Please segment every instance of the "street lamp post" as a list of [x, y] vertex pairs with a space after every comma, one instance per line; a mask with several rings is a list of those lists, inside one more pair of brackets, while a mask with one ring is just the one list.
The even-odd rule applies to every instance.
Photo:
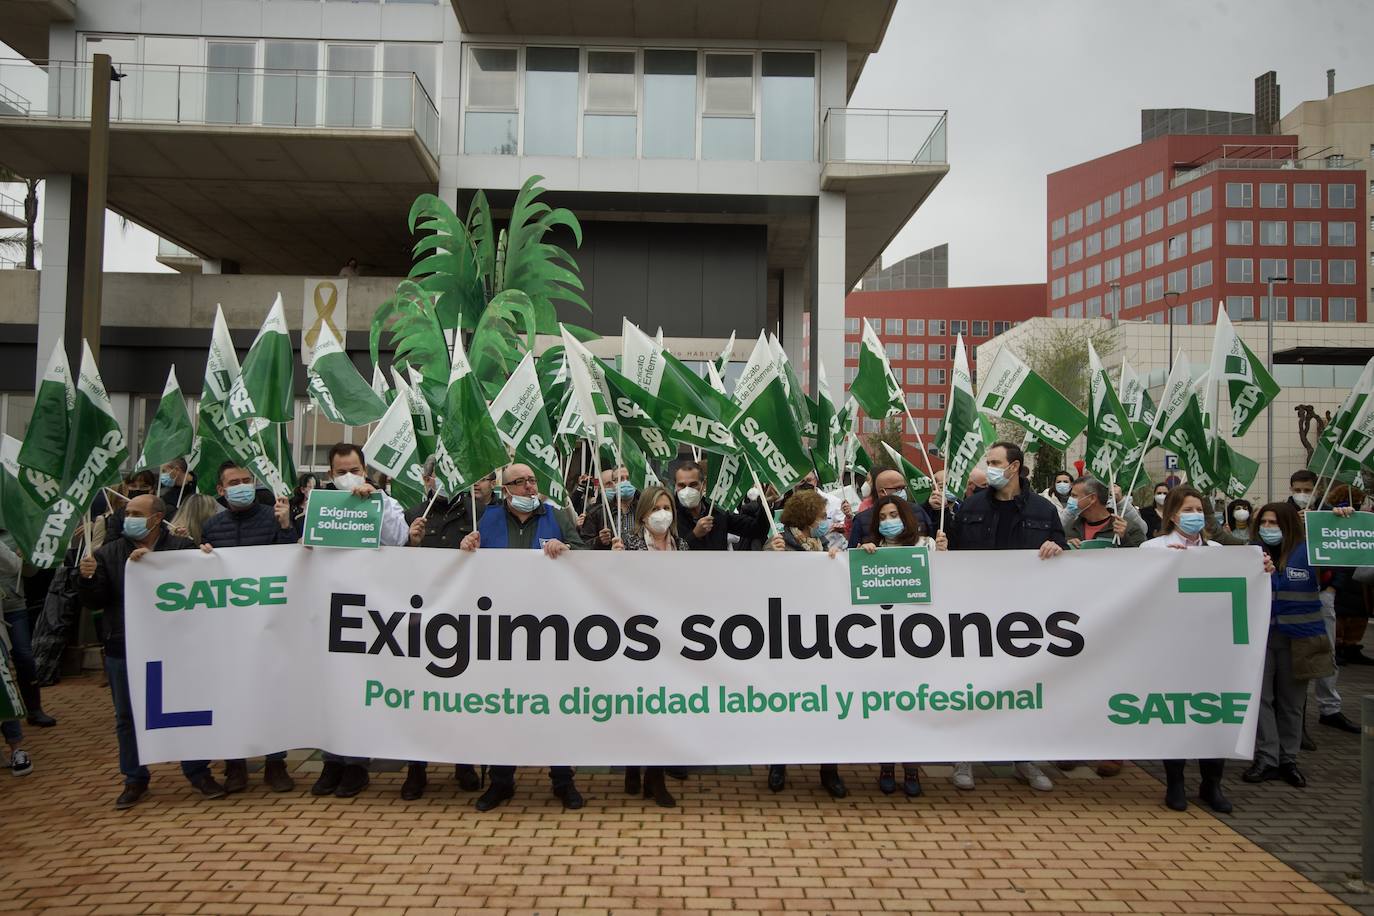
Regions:
[[[1273, 357], [1274, 347], [1273, 338], [1275, 303], [1273, 289], [1275, 282], [1288, 283], [1290, 278], [1284, 276], [1271, 276], [1266, 278], [1267, 292], [1266, 326], [1267, 330], [1266, 367], [1271, 377], [1273, 373]], [[1273, 465], [1274, 461], [1273, 448], [1273, 410], [1266, 410], [1266, 501], [1273, 501], [1274, 483]]]
[[1164, 293], [1166, 304], [1166, 312], [1165, 317], [1168, 328], [1168, 373], [1172, 374], [1172, 364], [1174, 356], [1173, 337], [1173, 310], [1182, 294], [1178, 291], [1170, 289]]

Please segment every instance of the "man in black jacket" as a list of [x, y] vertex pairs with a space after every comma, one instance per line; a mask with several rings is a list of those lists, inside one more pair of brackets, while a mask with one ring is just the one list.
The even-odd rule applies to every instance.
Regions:
[[[936, 535], [937, 550], [1037, 550], [1042, 560], [1064, 553], [1067, 543], [1057, 509], [1049, 500], [1032, 491], [1025, 469], [1022, 449], [1013, 442], [998, 442], [989, 448], [985, 459], [987, 487], [973, 491], [963, 502], [952, 520], [947, 518], [944, 532]], [[1032, 762], [1019, 761], [1014, 764], [1015, 776], [1037, 791], [1051, 791], [1053, 782]], [[974, 786], [971, 762], [955, 763], [952, 780], [957, 789], [972, 790]]]
[[[122, 536], [108, 541], [97, 551], [80, 561], [78, 589], [81, 602], [86, 608], [104, 609], [105, 641], [104, 645], [105, 667], [114, 704], [120, 768], [125, 780], [125, 788], [116, 801], [116, 808], [125, 809], [137, 804], [147, 790], [150, 774], [139, 762], [125, 651], [125, 562], [137, 562], [151, 551], [194, 549], [194, 543], [165, 531], [166, 504], [158, 497], [148, 494], [133, 498], [125, 507]], [[224, 788], [214, 780], [205, 762], [187, 761], [182, 764], [183, 773], [199, 793], [207, 799], [222, 798], [226, 794]]]
[[[217, 493], [228, 509], [208, 519], [203, 527], [201, 549], [208, 554], [213, 549], [238, 547], [295, 544], [300, 540], [301, 532], [292, 520], [289, 500], [285, 497], [276, 498], [274, 506], [265, 506], [257, 500], [254, 474], [234, 461], [225, 461], [218, 470]], [[274, 792], [286, 792], [294, 788], [294, 782], [285, 767], [285, 750], [267, 755], [264, 768], [264, 779]], [[224, 788], [228, 794], [243, 791], [247, 784], [247, 764], [245, 759], [225, 760]]]
[[686, 541], [689, 550], [724, 551], [729, 548], [729, 535], [733, 534], [743, 541], [765, 538], [768, 530], [767, 517], [763, 514], [760, 503], [746, 504], [755, 506], [755, 511], [731, 511], [713, 504], [708, 512], [704, 502], [706, 487], [705, 475], [701, 465], [691, 459], [673, 462], [670, 469], [677, 500], [682, 510], [677, 513], [678, 535]]

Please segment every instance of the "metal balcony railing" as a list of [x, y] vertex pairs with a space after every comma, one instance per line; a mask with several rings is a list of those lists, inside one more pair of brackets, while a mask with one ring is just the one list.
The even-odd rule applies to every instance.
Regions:
[[1224, 145], [1216, 157], [1191, 167], [1179, 167], [1169, 186], [1175, 188], [1219, 170], [1339, 170], [1362, 169], [1366, 163], [1362, 160], [1329, 153], [1330, 147], [1313, 148], [1289, 145]]
[[882, 164], [947, 164], [947, 110], [921, 110], [830, 108], [825, 111], [822, 127], [822, 161]]
[[[413, 72], [300, 70], [116, 63], [114, 69], [122, 77], [111, 86], [110, 116], [112, 123], [166, 123], [215, 126], [238, 125], [265, 128], [320, 128], [376, 130], [412, 129], [435, 158], [439, 153], [439, 115], [434, 102]], [[0, 118], [89, 120], [91, 63], [83, 61], [47, 61], [36, 64], [19, 60], [0, 60]]]
[[25, 220], [24, 204], [22, 200], [7, 194], [0, 192], [0, 211], [9, 216], [21, 222]]

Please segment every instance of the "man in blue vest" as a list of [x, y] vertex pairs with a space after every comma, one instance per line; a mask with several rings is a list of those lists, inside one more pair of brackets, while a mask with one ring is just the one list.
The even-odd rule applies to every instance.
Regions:
[[[539, 549], [550, 558], [557, 558], [571, 549], [585, 549], [585, 545], [571, 521], [540, 497], [537, 479], [529, 465], [516, 463], [506, 467], [502, 479], [503, 501], [490, 504], [479, 521], [478, 530], [467, 535], [460, 545], [462, 550], [474, 551], [480, 548]], [[474, 803], [477, 810], [487, 812], [514, 796], [515, 766], [492, 765], [489, 769], [491, 785]], [[567, 766], [552, 766], [549, 770], [553, 794], [570, 810], [580, 809], [585, 803], [575, 785], [573, 770]]]

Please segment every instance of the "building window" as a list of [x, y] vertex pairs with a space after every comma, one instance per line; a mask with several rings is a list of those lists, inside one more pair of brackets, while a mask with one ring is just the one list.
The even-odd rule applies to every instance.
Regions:
[[929, 360], [935, 362], [943, 362], [947, 357], [946, 353], [947, 347], [943, 344], [933, 344], [928, 346]]
[[1068, 231], [1071, 233], [1079, 231], [1083, 228], [1083, 211], [1080, 209], [1068, 213]]
[[1355, 223], [1351, 221], [1340, 222], [1335, 220], [1327, 223], [1327, 244], [1334, 247], [1347, 247], [1356, 245], [1355, 228]]
[[633, 51], [588, 50], [587, 57], [586, 93], [583, 126], [583, 156], [596, 158], [635, 158], [637, 125], [637, 54]]
[[902, 335], [903, 329], [903, 320], [899, 319], [889, 318], [885, 320], [885, 326], [884, 330], [886, 336], [898, 336]]
[[1253, 206], [1252, 189], [1252, 183], [1245, 183], [1227, 182], [1226, 187], [1226, 207], [1231, 208], [1247, 208]]
[[1085, 208], [1084, 221], [1086, 226], [1090, 226], [1100, 222], [1102, 215], [1102, 209], [1100, 200], [1089, 204]]
[[1352, 297], [1330, 297], [1328, 301], [1330, 321], [1352, 322], [1356, 320], [1356, 300]]
[[1302, 221], [1294, 223], [1294, 245], [1299, 246], [1320, 246], [1322, 242], [1322, 236], [1321, 223], [1317, 221]]
[[845, 355], [846, 359], [859, 359], [860, 344], [856, 342], [845, 342]]
[[525, 155], [540, 156], [575, 157], [577, 153], [579, 74], [580, 50], [574, 47], [530, 47], [525, 49], [523, 151]]
[[750, 53], [711, 53], [704, 54], [703, 113], [701, 123], [701, 158], [705, 160], [755, 160], [754, 92], [754, 55]]
[[996, 336], [1006, 332], [1012, 327], [1012, 322], [1008, 321], [993, 321], [993, 335]]
[[1356, 186], [1352, 184], [1330, 184], [1327, 189], [1328, 207], [1332, 209], [1351, 209], [1355, 207], [1355, 196]]
[[1188, 325], [1189, 311], [1187, 304], [1180, 304], [1173, 307], [1169, 310], [1169, 323]]
[[816, 57], [812, 52], [762, 52], [761, 57], [761, 76], [760, 87], [762, 159], [769, 161], [810, 161], [815, 159], [815, 126], [817, 106], [815, 80]]
[[1138, 205], [1142, 202], [1142, 187], [1140, 181], [1128, 186], [1124, 190], [1124, 208], [1128, 209]]
[[880, 334], [883, 326], [882, 323], [883, 319], [876, 317], [867, 317], [866, 320], [874, 332], [876, 334]]
[[929, 384], [943, 386], [947, 381], [947, 370], [942, 367], [937, 369], [931, 369], [929, 375]]
[[1193, 217], [1212, 210], [1212, 189], [1208, 187], [1193, 192], [1191, 196], [1191, 210]]
[[1272, 278], [1288, 276], [1288, 264], [1287, 259], [1260, 259], [1260, 282], [1266, 283]]
[[1156, 197], [1163, 193], [1164, 187], [1164, 172], [1160, 171], [1150, 176], [1145, 180], [1144, 194], [1146, 200]]
[[1108, 195], [1103, 200], [1103, 216], [1108, 217], [1113, 216], [1120, 212], [1122, 199], [1120, 191]]
[[846, 366], [844, 372], [846, 392], [849, 385], [853, 382], [857, 375], [857, 366]]
[[1295, 259], [1294, 264], [1295, 273], [1293, 279], [1295, 283], [1306, 284], [1320, 284], [1322, 280], [1322, 261], [1318, 259]]
[[1167, 255], [1169, 260], [1173, 260], [1188, 255], [1187, 234], [1181, 234], [1167, 239]]
[[1052, 239], [1056, 240], [1062, 238], [1065, 234], [1065, 217], [1056, 218], [1052, 223], [1051, 232]]
[[1355, 271], [1356, 263], [1355, 259], [1332, 259], [1327, 262], [1328, 280], [1329, 284], [1352, 284], [1356, 282], [1356, 276]]
[[906, 406], [912, 409], [924, 409], [925, 403], [925, 396], [923, 392], [912, 392], [906, 394]]
[[1076, 271], [1068, 275], [1068, 292], [1071, 294], [1079, 292], [1083, 289], [1083, 276], [1081, 271]]
[[1164, 279], [1161, 275], [1156, 277], [1148, 278], [1145, 282], [1145, 301], [1148, 303], [1157, 301], [1163, 298], [1165, 292]]
[[1260, 207], [1265, 208], [1283, 208], [1287, 206], [1287, 185], [1282, 183], [1260, 183]]
[[905, 372], [906, 385], [924, 385], [925, 370], [922, 368], [908, 368]]
[[696, 158], [697, 100], [697, 52], [689, 50], [645, 49], [644, 54], [643, 98], [644, 116], [642, 144], [644, 158], [692, 159]]
[[1229, 219], [1226, 223], [1226, 245], [1233, 246], [1249, 245], [1253, 244], [1253, 222], [1248, 220], [1238, 221]]
[[900, 360], [902, 353], [902, 345], [895, 343], [884, 343], [884, 350], [889, 361]]
[[1187, 268], [1183, 268], [1169, 273], [1167, 280], [1166, 290], [1182, 293], [1188, 291], [1189, 287], [1189, 273]]
[[1101, 232], [1095, 232], [1084, 237], [1084, 251], [1085, 257], [1092, 257], [1101, 253]]
[[1086, 300], [1085, 305], [1085, 315], [1089, 318], [1097, 318], [1102, 316], [1102, 297], [1098, 296], [1094, 296]]
[[906, 332], [907, 336], [924, 336], [925, 330], [925, 319], [906, 319]]
[[[268, 124], [291, 125], [315, 125], [317, 120], [316, 78], [304, 75], [318, 70], [319, 44], [313, 41], [293, 41], [265, 40], [264, 45], [264, 68], [269, 71], [292, 71], [287, 73], [264, 74], [263, 109], [263, 123]], [[395, 126], [409, 126], [411, 85], [407, 82], [395, 81], [405, 92], [404, 122]], [[433, 70], [433, 52], [431, 48], [430, 69]], [[420, 66], [404, 68], [419, 72]], [[407, 46], [388, 45], [388, 49]]]
[[[1287, 297], [1275, 296], [1274, 301], [1274, 310], [1273, 321], [1288, 321]], [[1269, 320], [1269, 298], [1262, 295], [1259, 299], [1259, 320]]]
[[928, 322], [928, 328], [929, 336], [936, 337], [942, 337], [946, 335], [946, 329], [945, 320], [941, 319], [930, 319]]
[[[929, 409], [938, 410], [944, 410], [946, 406], [946, 394], [942, 393], [929, 395]], [[927, 428], [933, 433], [938, 426], [938, 421], [932, 421], [932, 425]]]
[[464, 120], [464, 153], [471, 155], [515, 155], [519, 152], [517, 131], [518, 113], [517, 93], [518, 81], [518, 51], [514, 48], [470, 48], [468, 58], [467, 105]]
[[1129, 275], [1138, 272], [1142, 269], [1142, 252], [1138, 250], [1126, 252], [1124, 259], [1124, 274]]
[[1294, 208], [1320, 208], [1322, 204], [1322, 198], [1321, 185], [1316, 183], [1299, 183], [1294, 185]]
[[1150, 210], [1145, 213], [1144, 229], [1146, 234], [1161, 230], [1163, 228], [1164, 212], [1162, 207], [1157, 207]]
[[1192, 324], [1205, 325], [1212, 323], [1213, 300], [1209, 298], [1196, 301], [1192, 304]]
[[1083, 240], [1077, 240], [1072, 242], [1068, 246], [1068, 263], [1074, 263], [1083, 259]]
[[1213, 282], [1213, 266], [1211, 261], [1205, 261], [1193, 265], [1191, 269], [1192, 281], [1191, 285], [1194, 290], [1199, 289], [1209, 285]]
[[1146, 246], [1145, 251], [1144, 262], [1147, 269], [1153, 267], [1158, 266], [1164, 263], [1164, 243], [1161, 241]]
[[1052, 250], [1052, 269], [1062, 269], [1065, 265], [1066, 249], [1062, 246]]
[[1170, 201], [1167, 206], [1167, 221], [1169, 225], [1173, 225], [1180, 221], [1185, 220], [1188, 216], [1188, 199], [1184, 197]]
[[1138, 215], [1125, 221], [1124, 226], [1124, 240], [1128, 242], [1133, 241], [1140, 238], [1142, 234], [1142, 217]]
[[1254, 300], [1252, 296], [1233, 296], [1226, 296], [1226, 308], [1229, 316], [1234, 320], [1254, 320]]
[[925, 348], [925, 344], [916, 344], [908, 343], [906, 346], [906, 359], [909, 361], [922, 361], [926, 358], [924, 352]]
[[880, 430], [880, 425], [879, 421], [869, 418], [864, 418], [863, 423], [864, 432], [868, 434], [877, 434]]
[[1107, 282], [1118, 280], [1121, 276], [1121, 259], [1119, 257], [1109, 259], [1103, 262], [1104, 272], [1104, 277]]
[[1212, 246], [1212, 224], [1210, 223], [1192, 229], [1191, 234], [1191, 248], [1194, 253], [1204, 250]]
[[1246, 258], [1227, 258], [1226, 263], [1226, 281], [1230, 283], [1253, 282], [1253, 260]]
[[1322, 299], [1318, 297], [1294, 297], [1294, 321], [1322, 321]]
[[1068, 317], [1071, 318], [1080, 319], [1084, 317], [1084, 308], [1082, 302], [1073, 302], [1068, 307]]
[[973, 320], [971, 324], [971, 333], [973, 337], [989, 337], [989, 322], [985, 320]]
[[845, 332], [849, 334], [858, 334], [860, 330], [860, 318], [850, 317], [845, 319]]
[[1130, 308], [1139, 307], [1142, 303], [1142, 288], [1141, 284], [1133, 284], [1125, 287], [1123, 300], [1124, 308]]
[[1090, 289], [1101, 285], [1102, 281], [1102, 264], [1095, 264], [1086, 268], [1084, 272], [1084, 284], [1085, 288]]
[[1122, 240], [1120, 224], [1114, 224], [1103, 231], [1103, 250], [1109, 250], [1119, 246]]
[[[963, 335], [968, 336], [968, 320], [951, 320], [949, 323], [949, 336]], [[1072, 286], [1072, 277], [1070, 280], [1070, 286]]]
[[1264, 246], [1283, 246], [1287, 244], [1287, 223], [1282, 221], [1260, 221], [1260, 244]]

